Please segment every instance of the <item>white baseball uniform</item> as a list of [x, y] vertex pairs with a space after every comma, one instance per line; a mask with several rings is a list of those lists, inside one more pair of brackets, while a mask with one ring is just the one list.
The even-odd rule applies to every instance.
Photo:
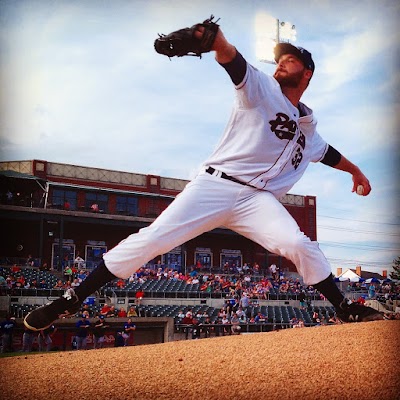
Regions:
[[[171, 204], [151, 225], [128, 237], [104, 255], [104, 260], [108, 269], [117, 277], [126, 278], [141, 266], [158, 255], [163, 254], [205, 232], [222, 226], [232, 230], [254, 241], [273, 253], [281, 255], [292, 261], [306, 284], [315, 284], [327, 278], [331, 272], [330, 266], [318, 245], [301, 232], [295, 220], [278, 200], [283, 195], [300, 179], [309, 163], [322, 160], [329, 146], [316, 131], [316, 122], [310, 109], [301, 103], [302, 112], [305, 116], [300, 117], [299, 111], [283, 94], [277, 81], [248, 64], [243, 82], [236, 86], [236, 99], [231, 116], [221, 140], [213, 153], [205, 163], [197, 177], [187, 185]], [[240, 180], [243, 184], [221, 178], [222, 173]], [[205, 171], [212, 166], [212, 174]]]

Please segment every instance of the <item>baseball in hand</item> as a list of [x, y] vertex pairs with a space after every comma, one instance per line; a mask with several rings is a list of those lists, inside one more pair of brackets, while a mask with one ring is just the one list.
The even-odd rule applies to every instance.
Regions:
[[357, 188], [356, 193], [361, 196], [364, 194], [364, 187], [362, 185], [358, 185]]

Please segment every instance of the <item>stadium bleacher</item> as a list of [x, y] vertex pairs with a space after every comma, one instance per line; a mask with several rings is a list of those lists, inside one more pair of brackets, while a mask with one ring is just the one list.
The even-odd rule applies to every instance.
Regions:
[[[188, 283], [184, 280], [166, 279], [149, 279], [143, 282], [125, 280], [123, 289], [116, 287], [116, 282], [110, 282], [99, 291], [97, 301], [99, 297], [118, 299], [118, 298], [129, 298], [134, 299], [137, 291], [142, 290], [145, 294], [146, 304], [136, 305], [138, 317], [169, 317], [174, 318], [176, 324], [180, 323], [178, 315], [182, 309], [185, 313], [188, 308], [192, 308], [194, 314], [207, 312], [212, 322], [216, 324], [219, 308], [205, 304], [193, 306], [178, 304], [174, 304], [174, 299], [180, 299], [179, 304], [184, 299], [192, 300], [200, 298], [219, 299], [224, 301], [228, 298], [229, 292], [208, 293], [201, 290], [199, 283]], [[11, 302], [9, 311], [15, 318], [22, 318], [33, 309], [38, 306], [37, 302], [26, 300], [40, 297], [47, 298], [60, 297], [65, 290], [53, 288], [61, 277], [50, 271], [43, 271], [36, 268], [20, 267], [13, 269], [9, 267], [0, 266], [0, 275], [6, 279], [10, 275], [16, 280], [22, 276], [27, 283], [36, 280], [37, 284], [43, 281], [47, 288], [10, 287], [6, 285], [1, 286], [2, 295], [24, 298], [24, 304], [17, 302]], [[290, 304], [287, 300], [297, 300], [297, 295], [289, 293], [280, 293], [276, 286], [269, 289], [267, 301], [260, 305], [257, 299], [248, 309], [247, 314], [249, 318], [255, 317], [259, 311], [264, 315], [268, 322], [288, 326], [292, 319], [303, 319], [306, 325], [313, 325], [312, 314], [318, 312], [319, 317], [327, 320], [336, 312], [332, 306], [318, 305], [313, 300], [306, 309]], [[100, 310], [100, 303], [96, 301], [89, 305], [89, 311], [94, 317]], [[157, 304], [159, 298], [168, 299], [168, 304]], [[275, 302], [270, 300], [286, 300], [283, 306], [283, 301]]]

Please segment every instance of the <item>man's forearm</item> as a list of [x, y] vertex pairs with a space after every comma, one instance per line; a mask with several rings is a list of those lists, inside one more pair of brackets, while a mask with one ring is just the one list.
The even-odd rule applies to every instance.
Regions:
[[333, 168], [346, 172], [350, 173], [352, 175], [357, 174], [361, 172], [359, 168], [345, 157], [342, 154], [340, 160], [335, 166], [334, 164]]
[[229, 63], [235, 58], [236, 54], [236, 48], [226, 40], [221, 30], [219, 29], [212, 48], [216, 52], [215, 57], [216, 61], [222, 64]]
[[360, 169], [359, 167], [354, 164], [342, 155], [340, 160], [337, 164], [333, 166], [333, 168], [346, 172], [350, 173], [352, 175], [353, 185], [352, 192], [356, 192], [359, 185], [363, 186], [363, 196], [367, 196], [371, 191], [371, 187], [369, 181]]

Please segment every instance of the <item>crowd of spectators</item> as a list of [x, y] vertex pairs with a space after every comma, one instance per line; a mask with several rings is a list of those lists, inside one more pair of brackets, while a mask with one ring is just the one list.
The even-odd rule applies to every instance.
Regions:
[[[246, 264], [234, 274], [216, 273], [200, 270], [193, 266], [187, 274], [167, 266], [150, 267], [144, 266], [140, 268], [127, 279], [117, 279], [107, 285], [107, 286], [117, 290], [122, 290], [134, 283], [143, 284], [149, 281], [179, 281], [184, 282], [188, 285], [196, 285], [199, 292], [214, 294], [221, 294], [221, 297], [240, 298], [244, 293], [252, 301], [270, 299], [270, 294], [278, 294], [297, 299], [301, 302], [301, 307], [305, 307], [310, 299], [325, 300], [324, 296], [317, 291], [313, 286], [305, 285], [300, 278], [282, 273], [277, 274], [273, 271], [267, 274], [261, 274], [259, 270], [251, 268]], [[64, 270], [64, 275], [53, 283], [48, 279], [38, 280], [35, 275], [31, 275], [30, 279], [26, 278], [23, 269], [19, 266], [15, 265], [10, 268], [3, 269], [3, 274], [0, 274], [0, 287], [8, 289], [59, 289], [63, 290], [78, 286], [89, 274], [89, 270], [69, 267]], [[360, 293], [362, 297], [369, 300], [374, 299], [387, 303], [400, 299], [400, 285], [390, 280], [366, 283], [365, 281], [356, 283], [350, 282], [343, 289], [348, 293]], [[144, 295], [143, 291], [137, 299], [138, 304]]]
[[172, 268], [166, 267], [159, 267], [155, 269], [147, 267], [143, 267], [134, 273], [126, 280], [118, 280], [113, 282], [112, 287], [119, 289], [124, 289], [128, 284], [137, 282], [141, 284], [151, 280], [162, 280], [183, 281], [189, 285], [198, 285], [200, 292], [211, 293], [220, 293], [232, 297], [239, 297], [245, 292], [249, 298], [259, 300], [268, 299], [269, 293], [276, 293], [298, 295], [303, 293], [309, 296], [317, 295], [321, 300], [325, 299], [311, 286], [305, 285], [300, 278], [286, 277], [282, 274], [274, 277], [258, 273], [253, 273], [252, 269], [241, 268], [238, 273], [233, 274], [217, 273], [206, 271], [199, 271], [193, 267], [189, 273], [184, 273]]

